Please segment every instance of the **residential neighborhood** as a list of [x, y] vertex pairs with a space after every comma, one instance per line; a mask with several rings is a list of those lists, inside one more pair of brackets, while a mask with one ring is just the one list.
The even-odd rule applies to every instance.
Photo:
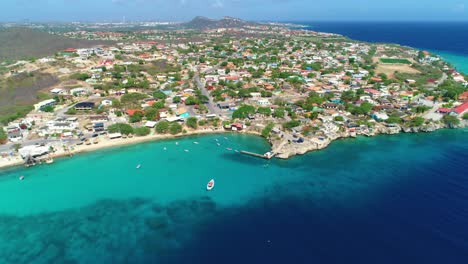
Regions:
[[223, 28], [200, 30], [145, 30], [123, 33], [81, 30], [57, 33], [68, 37], [111, 40], [113, 44], [81, 49], [70, 47], [49, 57], [5, 65], [9, 70], [2, 73], [4, 79], [23, 75], [51, 73], [58, 79], [57, 83], [40, 91], [42, 100], [36, 102], [30, 112], [22, 116], [4, 116], [0, 150], [3, 157], [16, 156], [15, 150], [33, 146], [49, 145], [52, 153], [60, 150], [72, 154], [73, 150], [90, 145], [105, 145], [109, 142], [151, 137], [217, 132], [249, 133], [264, 136], [272, 145], [271, 156], [285, 158], [324, 147], [337, 138], [408, 132], [427, 132], [446, 127], [452, 128], [466, 126], [468, 118], [468, 77], [432, 53], [391, 44], [373, 44], [350, 40], [340, 35], [293, 29], [279, 25], [259, 25], [236, 28]]

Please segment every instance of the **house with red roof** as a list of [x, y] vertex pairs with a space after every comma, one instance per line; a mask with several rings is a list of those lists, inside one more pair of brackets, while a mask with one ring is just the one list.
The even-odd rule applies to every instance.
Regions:
[[136, 114], [137, 113], [145, 114], [144, 113], [144, 111], [139, 109], [128, 109], [126, 112], [128, 116], [132, 116]]
[[436, 111], [439, 113], [443, 114], [447, 114], [451, 112], [453, 110], [449, 108], [440, 108]]
[[454, 112], [458, 114], [461, 114], [467, 111], [468, 109], [468, 102], [464, 102], [464, 103], [454, 108], [453, 111]]
[[458, 98], [460, 101], [468, 101], [468, 91], [465, 91], [465, 92], [461, 94]]

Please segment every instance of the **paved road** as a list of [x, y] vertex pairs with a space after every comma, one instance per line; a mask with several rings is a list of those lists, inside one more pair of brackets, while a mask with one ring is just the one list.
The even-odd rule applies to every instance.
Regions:
[[221, 109], [218, 108], [213, 100], [205, 86], [201, 81], [199, 76], [197, 72], [194, 77], [194, 81], [195, 81], [202, 94], [207, 97], [208, 97], [209, 100], [207, 106], [209, 113], [210, 114], [214, 114], [218, 115], [221, 113]]

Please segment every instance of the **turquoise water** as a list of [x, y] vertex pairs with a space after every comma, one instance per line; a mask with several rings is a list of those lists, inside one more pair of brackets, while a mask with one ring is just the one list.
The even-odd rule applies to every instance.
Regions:
[[[392, 255], [384, 260], [402, 263], [408, 259], [437, 263], [442, 260], [463, 260], [467, 244], [468, 194], [468, 130], [444, 130], [429, 134], [386, 136], [342, 140], [335, 142], [327, 149], [284, 161], [275, 159], [270, 161], [243, 156], [234, 150], [247, 150], [262, 153], [270, 148], [265, 141], [256, 137], [239, 135], [214, 135], [149, 143], [100, 151], [59, 160], [55, 164], [27, 169], [19, 168], [2, 171], [0, 177], [0, 257], [4, 263], [218, 263], [260, 262], [271, 256], [270, 262], [282, 263], [301, 255], [294, 263], [308, 263], [312, 259], [338, 263], [358, 252], [361, 262], [375, 260], [373, 254], [384, 248], [393, 248]], [[405, 255], [406, 249], [416, 243], [436, 248], [433, 256], [423, 248], [415, 248], [411, 256]], [[213, 177], [217, 182], [212, 193], [205, 190], [206, 184]], [[335, 251], [341, 251], [340, 259], [330, 259]], [[249, 253], [247, 261], [238, 250]], [[217, 253], [207, 253], [213, 248], [217, 248]], [[20, 175], [27, 177], [23, 181], [17, 180]], [[283, 251], [295, 251], [295, 256]]]
[[457, 70], [462, 72], [466, 74], [468, 74], [468, 56], [449, 52], [439, 51], [432, 50], [431, 52], [432, 52], [440, 56], [446, 61], [452, 64]]

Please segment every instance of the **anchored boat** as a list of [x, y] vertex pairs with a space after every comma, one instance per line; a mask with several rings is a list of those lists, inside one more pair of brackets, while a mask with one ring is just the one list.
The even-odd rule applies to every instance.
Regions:
[[207, 191], [211, 191], [214, 187], [215, 183], [214, 179], [211, 179], [207, 184]]

